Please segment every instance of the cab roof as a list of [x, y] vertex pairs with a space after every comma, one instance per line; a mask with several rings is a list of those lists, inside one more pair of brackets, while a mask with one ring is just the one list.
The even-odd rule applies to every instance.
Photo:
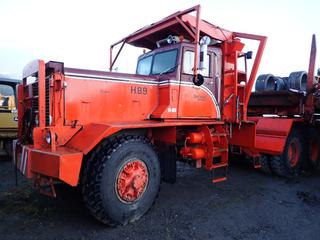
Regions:
[[[194, 11], [198, 11], [199, 6], [195, 6], [186, 10], [177, 12], [155, 23], [153, 23], [142, 28], [122, 39], [111, 46], [112, 47], [122, 42], [138, 47], [147, 48], [151, 50], [157, 48], [156, 41], [167, 38], [169, 35], [173, 35], [182, 36], [186, 39], [194, 42], [196, 38], [197, 18], [189, 13]], [[206, 35], [213, 39], [221, 41], [226, 41], [232, 39], [233, 35], [231, 31], [223, 29], [204, 20], [199, 20], [199, 26], [200, 38]]]

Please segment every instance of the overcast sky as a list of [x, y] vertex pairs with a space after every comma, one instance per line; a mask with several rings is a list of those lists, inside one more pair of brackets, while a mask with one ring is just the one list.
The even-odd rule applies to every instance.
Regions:
[[[20, 78], [24, 65], [33, 60], [39, 58], [46, 61], [53, 60], [65, 62], [65, 66], [91, 69], [106, 70], [109, 63], [109, 45], [138, 29], [169, 15], [174, 12], [185, 9], [200, 3], [202, 7], [202, 18], [214, 24], [233, 31], [252, 33], [268, 36], [268, 40], [259, 73], [272, 73], [284, 76], [295, 70], [307, 70], [310, 50], [311, 36], [314, 32], [318, 37], [318, 46], [320, 41], [320, 0], [306, 0], [302, 1], [292, 0], [266, 0], [225, 0], [221, 1], [207, 0], [186, 0], [182, 1], [164, 0], [158, 1], [148, 0], [122, 1], [92, 0], [88, 1], [72, 0], [56, 0], [52, 1], [40, 0], [0, 0], [0, 74]], [[135, 58], [132, 49], [126, 56], [122, 55], [119, 63], [123, 69], [131, 70], [135, 68]], [[320, 56], [317, 60], [317, 67], [320, 67]]]

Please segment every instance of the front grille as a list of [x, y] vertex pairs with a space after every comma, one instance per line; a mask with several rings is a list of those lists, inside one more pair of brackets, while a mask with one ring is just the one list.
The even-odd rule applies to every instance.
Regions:
[[38, 114], [39, 107], [38, 94], [39, 93], [38, 88], [38, 81], [37, 81], [32, 84], [32, 112], [36, 114]]
[[[48, 75], [45, 80], [45, 118], [46, 126], [49, 126], [50, 124], [50, 78]], [[39, 114], [39, 94], [38, 81], [32, 83], [32, 113], [33, 117], [34, 117]]]

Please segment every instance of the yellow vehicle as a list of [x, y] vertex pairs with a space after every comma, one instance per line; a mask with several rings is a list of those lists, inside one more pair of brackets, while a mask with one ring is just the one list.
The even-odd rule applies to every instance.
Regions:
[[17, 120], [16, 97], [16, 85], [20, 83], [20, 80], [4, 78], [0, 78], [0, 159], [4, 159], [7, 157], [12, 155], [12, 140], [17, 138]]

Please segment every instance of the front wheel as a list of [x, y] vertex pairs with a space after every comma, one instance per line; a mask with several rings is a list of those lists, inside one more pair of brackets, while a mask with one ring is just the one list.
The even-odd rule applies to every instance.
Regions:
[[127, 137], [118, 138], [111, 142], [98, 147], [89, 160], [84, 174], [83, 195], [85, 203], [92, 215], [100, 221], [109, 225], [124, 225], [130, 222], [137, 220], [149, 210], [153, 204], [158, 194], [160, 185], [161, 173], [158, 157], [150, 143], [146, 138], [139, 136], [125, 136]]

